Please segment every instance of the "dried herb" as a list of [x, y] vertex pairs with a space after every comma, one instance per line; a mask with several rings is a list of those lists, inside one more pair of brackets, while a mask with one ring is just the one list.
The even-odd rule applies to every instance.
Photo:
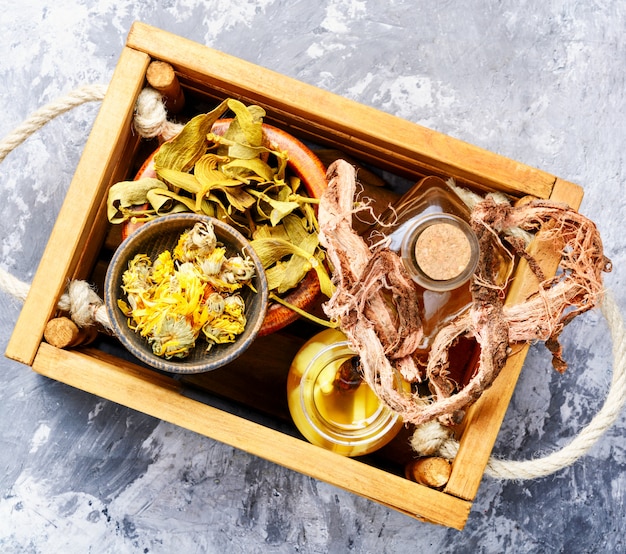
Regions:
[[[144, 179], [119, 183], [111, 188], [108, 200], [108, 217], [113, 224], [131, 220], [148, 220], [167, 213], [189, 211], [219, 218], [236, 227], [248, 238], [263, 261], [268, 276], [270, 292], [281, 295], [297, 286], [312, 268], [317, 272], [323, 294], [332, 295], [333, 287], [324, 263], [325, 255], [317, 237], [318, 223], [313, 205], [318, 202], [300, 191], [300, 179], [287, 173], [288, 153], [268, 148], [263, 142], [263, 118], [266, 112], [258, 106], [246, 106], [235, 99], [227, 99], [209, 113], [195, 116], [174, 139], [163, 144], [154, 158], [154, 166], [158, 179]], [[214, 123], [229, 111], [235, 115], [222, 137], [211, 132]], [[139, 212], [135, 206], [144, 204], [148, 207]]]
[[146, 178], [135, 181], [125, 181], [117, 183], [110, 188], [108, 196], [107, 211], [108, 218], [111, 223], [121, 223], [132, 217], [137, 215], [136, 207], [143, 205], [148, 201], [148, 195], [153, 191], [167, 191], [168, 187], [162, 181], [152, 178]]
[[[418, 371], [416, 351], [422, 331], [421, 321], [415, 307], [415, 288], [398, 255], [383, 247], [370, 248], [352, 228], [356, 179], [354, 167], [340, 159], [329, 167], [329, 184], [319, 206], [320, 239], [333, 266], [336, 291], [323, 308], [329, 317], [340, 322], [340, 327], [360, 357], [364, 379], [389, 408], [401, 414], [404, 421], [419, 425], [434, 419], [446, 424], [458, 423], [466, 408], [476, 401], [493, 382], [506, 362], [509, 343], [543, 340], [553, 355], [553, 366], [560, 371], [566, 369], [558, 339], [564, 327], [576, 316], [598, 305], [602, 295], [602, 273], [611, 270], [610, 260], [604, 256], [600, 235], [593, 222], [566, 206], [546, 200], [537, 200], [517, 206], [488, 197], [480, 200], [472, 209], [472, 225], [481, 245], [479, 264], [471, 282], [472, 304], [470, 308], [445, 325], [437, 334], [430, 350], [425, 371]], [[540, 231], [544, 240], [552, 240], [560, 253], [560, 273], [548, 280], [538, 271], [539, 291], [520, 304], [504, 307], [498, 262], [492, 255], [505, 236], [516, 254], [528, 260], [531, 268], [538, 268], [538, 263], [522, 243], [515, 245], [509, 236], [514, 229], [521, 229], [532, 234]], [[449, 378], [449, 349], [461, 336], [474, 337], [480, 346], [480, 360], [470, 381], [460, 388]], [[398, 374], [418, 385], [421, 380], [428, 380], [429, 395], [403, 393], [394, 386]]]
[[207, 136], [210, 132], [213, 125], [228, 110], [228, 102], [225, 101], [209, 113], [196, 116], [188, 122], [174, 139], [163, 144], [155, 158], [155, 166], [159, 175], [158, 168], [166, 168], [183, 172], [190, 172], [199, 158], [205, 153], [207, 145]]
[[126, 294], [128, 302], [118, 299], [118, 306], [128, 318], [128, 326], [147, 339], [155, 355], [167, 358], [185, 358], [195, 346], [199, 335], [206, 339], [208, 351], [213, 345], [232, 342], [244, 331], [246, 323], [244, 299], [236, 292], [254, 276], [254, 263], [239, 255], [226, 258], [226, 249], [218, 243], [212, 225], [198, 222], [193, 229], [182, 234], [173, 252], [165, 249], [154, 261], [144, 254], [139, 254], [129, 261], [128, 268], [123, 275], [123, 290]]

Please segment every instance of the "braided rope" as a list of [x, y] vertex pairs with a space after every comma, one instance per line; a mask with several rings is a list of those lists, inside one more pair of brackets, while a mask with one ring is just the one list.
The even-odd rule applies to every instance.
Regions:
[[107, 87], [103, 85], [87, 85], [74, 90], [63, 97], [53, 101], [34, 112], [21, 124], [0, 141], [0, 162], [2, 162], [7, 155], [34, 133], [56, 117], [78, 106], [91, 101], [99, 101], [103, 99], [106, 92]]
[[0, 266], [0, 289], [17, 299], [24, 301], [28, 294], [30, 288], [28, 284], [22, 282]]
[[591, 420], [567, 446], [544, 457], [525, 461], [506, 461], [491, 457], [485, 472], [492, 477], [502, 479], [532, 479], [546, 476], [571, 465], [588, 452], [604, 433], [615, 423], [626, 401], [626, 338], [624, 332], [624, 323], [618, 307], [611, 293], [606, 291], [601, 307], [602, 312], [608, 324], [612, 340], [613, 366], [613, 372], [611, 384], [604, 403], [602, 407]]
[[[486, 469], [486, 474], [497, 479], [532, 479], [546, 476], [571, 465], [588, 452], [597, 441], [616, 421], [626, 401], [626, 340], [623, 320], [612, 294], [606, 291], [601, 308], [610, 330], [613, 344], [613, 375], [609, 391], [602, 407], [585, 428], [565, 447], [544, 457], [522, 461], [506, 460], [490, 457]], [[99, 85], [82, 87], [34, 112], [31, 116], [0, 142], [0, 162], [13, 150], [44, 125], [56, 117], [86, 102], [100, 100], [104, 97], [106, 87]], [[85, 281], [73, 281], [59, 301], [59, 307], [70, 312], [73, 319], [81, 326], [99, 323], [106, 327], [108, 323], [103, 302]], [[425, 455], [438, 454], [449, 459], [456, 457], [459, 445], [447, 430], [433, 421], [417, 429], [412, 440], [415, 450]], [[141, 119], [137, 125], [137, 117], [148, 118], [149, 122], [144, 129], [169, 129], [165, 121], [166, 113], [152, 97], [144, 97], [146, 106], [150, 106], [155, 110], [146, 116], [143, 105], [136, 115], [136, 125], [141, 128]], [[0, 268], [0, 290], [20, 300], [25, 300], [30, 286], [20, 281], [4, 269]]]

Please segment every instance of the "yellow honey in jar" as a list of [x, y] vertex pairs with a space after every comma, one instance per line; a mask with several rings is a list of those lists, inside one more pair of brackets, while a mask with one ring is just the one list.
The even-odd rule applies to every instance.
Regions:
[[367, 454], [383, 446], [393, 439], [402, 426], [401, 418], [382, 404], [368, 385], [360, 377], [357, 370], [358, 356], [351, 350], [344, 334], [338, 330], [328, 329], [317, 334], [306, 343], [295, 356], [288, 375], [287, 388], [289, 410], [296, 427], [309, 442], [346, 456], [357, 456]]

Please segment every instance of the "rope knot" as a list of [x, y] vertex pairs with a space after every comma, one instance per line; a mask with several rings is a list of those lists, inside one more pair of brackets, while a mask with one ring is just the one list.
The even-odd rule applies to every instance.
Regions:
[[86, 281], [78, 280], [73, 280], [69, 282], [66, 292], [61, 297], [58, 303], [59, 309], [68, 312], [72, 320], [80, 328], [92, 326], [97, 323], [108, 329], [110, 326], [103, 301], [95, 291]]
[[149, 138], [160, 137], [165, 140], [169, 140], [178, 134], [182, 128], [182, 125], [172, 122], [167, 119], [167, 112], [162, 95], [156, 90], [146, 86], [139, 94], [136, 104], [134, 120], [134, 125], [135, 129], [140, 136], [144, 138]]
[[410, 443], [413, 450], [420, 456], [441, 456], [450, 459], [454, 458], [458, 449], [458, 444], [453, 438], [451, 429], [434, 420], [433, 420], [417, 426], [411, 438]]

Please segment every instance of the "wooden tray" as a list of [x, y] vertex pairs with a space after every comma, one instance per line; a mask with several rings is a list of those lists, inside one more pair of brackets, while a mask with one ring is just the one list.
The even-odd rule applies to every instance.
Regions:
[[[289, 419], [285, 396], [285, 383], [289, 362], [304, 340], [317, 330], [302, 322], [255, 342], [249, 355], [225, 370], [193, 378], [177, 379], [137, 365], [110, 339], [102, 338], [94, 347], [63, 351], [42, 341], [44, 326], [56, 312], [56, 306], [69, 278], [98, 282], [110, 253], [111, 230], [106, 217], [106, 195], [111, 184], [131, 177], [145, 155], [143, 146], [130, 126], [138, 93], [144, 87], [146, 69], [152, 60], [167, 61], [174, 67], [187, 96], [198, 107], [229, 97], [263, 106], [268, 114], [267, 121], [301, 138], [327, 148], [338, 149], [377, 168], [413, 180], [428, 174], [455, 178], [459, 184], [482, 190], [501, 190], [519, 197], [529, 195], [566, 202], [577, 210], [583, 197], [581, 188], [549, 174], [251, 64], [146, 25], [134, 23], [97, 118], [6, 351], [7, 356], [28, 365], [43, 375], [191, 430], [360, 495], [419, 519], [463, 529], [527, 352], [527, 345], [516, 348], [494, 384], [469, 411], [459, 437], [460, 445], [449, 482], [442, 492], [402, 478], [402, 466], [408, 455], [404, 436], [376, 455], [363, 459], [349, 459], [312, 445], [300, 438]], [[538, 284], [524, 263], [520, 263], [506, 301], [513, 303], [525, 299]], [[555, 274], [558, 258], [539, 238], [532, 245], [544, 265], [546, 275]]]

